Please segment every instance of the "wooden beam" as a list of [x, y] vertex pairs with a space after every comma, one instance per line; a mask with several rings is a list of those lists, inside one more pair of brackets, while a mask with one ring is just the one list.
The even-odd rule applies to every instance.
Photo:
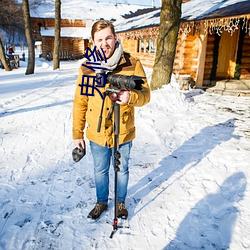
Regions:
[[199, 47], [198, 62], [196, 76], [195, 82], [197, 87], [202, 87], [203, 83], [204, 73], [205, 62], [206, 56], [207, 38], [208, 37], [203, 34], [200, 34], [199, 37]]

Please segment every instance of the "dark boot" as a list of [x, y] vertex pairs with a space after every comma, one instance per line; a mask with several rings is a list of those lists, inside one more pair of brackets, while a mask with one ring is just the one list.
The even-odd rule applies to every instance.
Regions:
[[118, 202], [117, 205], [117, 217], [120, 218], [127, 219], [128, 215], [128, 211], [127, 210], [124, 202]]
[[106, 209], [107, 211], [108, 205], [104, 204], [100, 202], [97, 202], [95, 206], [90, 212], [88, 216], [88, 218], [94, 219], [94, 220], [100, 217], [101, 213], [102, 214]]

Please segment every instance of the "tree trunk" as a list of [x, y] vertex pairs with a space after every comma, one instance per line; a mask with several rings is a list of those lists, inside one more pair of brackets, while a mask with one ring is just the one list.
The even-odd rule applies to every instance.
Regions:
[[54, 41], [53, 58], [53, 70], [60, 68], [59, 47], [60, 49], [60, 31], [61, 13], [61, 0], [55, 0], [55, 26]]
[[29, 1], [27, 0], [22, 0], [22, 6], [24, 18], [24, 20], [25, 34], [28, 47], [28, 64], [25, 75], [33, 74], [34, 73], [35, 63], [35, 56], [34, 43], [32, 35], [32, 30], [30, 18], [29, 3]]
[[182, 0], [162, 0], [162, 5], [160, 17], [160, 27], [157, 48], [153, 71], [151, 84], [150, 85], [152, 90], [156, 89], [161, 88], [163, 84], [167, 84], [170, 83], [174, 60], [175, 56], [175, 52], [178, 35], [181, 13], [181, 6]]
[[1, 36], [0, 39], [0, 59], [1, 63], [6, 71], [11, 71], [11, 69], [7, 62], [5, 53], [3, 44], [2, 43]]

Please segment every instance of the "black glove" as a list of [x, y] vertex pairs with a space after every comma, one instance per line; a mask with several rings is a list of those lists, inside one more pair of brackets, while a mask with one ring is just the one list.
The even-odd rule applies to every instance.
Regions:
[[84, 157], [86, 153], [86, 149], [81, 147], [80, 145], [80, 147], [76, 147], [72, 152], [72, 156], [74, 161], [77, 162], [78, 162]]

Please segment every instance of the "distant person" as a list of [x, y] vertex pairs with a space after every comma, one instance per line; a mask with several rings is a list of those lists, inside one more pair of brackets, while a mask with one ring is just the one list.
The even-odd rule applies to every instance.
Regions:
[[11, 54], [15, 53], [14, 52], [14, 50], [12, 46], [11, 45], [8, 49], [8, 53]]
[[[141, 90], [121, 90], [118, 94], [118, 98], [116, 102], [120, 105], [120, 120], [119, 151], [121, 155], [118, 175], [117, 212], [117, 218], [127, 218], [128, 212], [125, 204], [129, 175], [128, 164], [132, 145], [132, 141], [135, 137], [134, 112], [134, 107], [138, 106], [142, 106], [148, 103], [150, 99], [150, 91], [143, 68], [139, 60], [135, 59], [128, 53], [124, 52], [121, 44], [118, 40], [112, 22], [101, 20], [93, 24], [91, 34], [93, 42], [98, 51], [104, 51], [107, 62], [101, 61], [103, 67], [114, 74], [142, 76], [143, 82]], [[114, 145], [113, 118], [109, 119], [107, 118], [112, 109], [113, 102], [107, 96], [105, 100], [103, 116], [106, 118], [102, 121], [100, 133], [97, 132], [98, 120], [100, 113], [102, 102], [102, 98], [96, 89], [93, 96], [82, 95], [80, 84], [82, 86], [83, 76], [95, 76], [95, 72], [81, 65], [77, 81], [73, 107], [73, 139], [76, 147], [85, 147], [84, 134], [85, 125], [87, 124], [86, 135], [90, 143], [91, 152], [93, 157], [96, 192], [96, 206], [88, 213], [88, 218], [97, 219], [108, 207], [109, 185], [109, 173], [110, 163], [113, 159]], [[108, 81], [105, 87], [99, 90], [103, 92], [111, 85]], [[83, 84], [87, 84], [86, 77]]]

